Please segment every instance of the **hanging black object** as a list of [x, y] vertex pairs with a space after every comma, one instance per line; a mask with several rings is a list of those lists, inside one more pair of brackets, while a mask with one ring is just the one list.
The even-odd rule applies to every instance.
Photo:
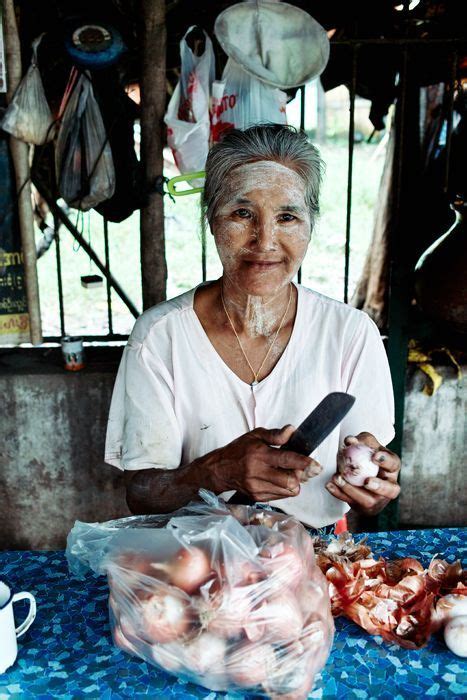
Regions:
[[89, 275], [84, 275], [80, 277], [81, 282], [81, 286], [85, 288], [91, 288], [98, 287], [102, 286], [103, 281], [103, 277], [99, 275], [95, 274]]
[[95, 207], [98, 212], [110, 222], [118, 223], [130, 216], [132, 212], [142, 206], [144, 199], [143, 184], [140, 165], [135, 152], [134, 143], [134, 123], [139, 114], [139, 110], [136, 104], [128, 97], [119, 81], [116, 69], [111, 68], [104, 71], [98, 71], [93, 74], [95, 88], [112, 153], [115, 172], [115, 191], [112, 197]]

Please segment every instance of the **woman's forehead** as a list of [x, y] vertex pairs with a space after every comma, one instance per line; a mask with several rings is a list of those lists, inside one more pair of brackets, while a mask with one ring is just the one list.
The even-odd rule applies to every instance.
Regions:
[[304, 198], [305, 194], [305, 183], [299, 174], [295, 171], [281, 163], [274, 161], [266, 160], [243, 164], [235, 168], [228, 177], [223, 188], [224, 194], [228, 198], [240, 196], [256, 189], [270, 189], [277, 186], [287, 188], [287, 194], [294, 195], [294, 198]]

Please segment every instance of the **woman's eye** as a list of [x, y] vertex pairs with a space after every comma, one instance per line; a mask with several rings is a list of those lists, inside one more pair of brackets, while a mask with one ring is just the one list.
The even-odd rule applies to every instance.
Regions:
[[246, 209], [242, 208], [240, 209], [235, 210], [234, 214], [240, 217], [241, 218], [249, 218], [250, 216], [250, 211]]
[[295, 221], [296, 219], [296, 217], [291, 214], [287, 213], [284, 213], [279, 216], [279, 221], [282, 222], [288, 222]]

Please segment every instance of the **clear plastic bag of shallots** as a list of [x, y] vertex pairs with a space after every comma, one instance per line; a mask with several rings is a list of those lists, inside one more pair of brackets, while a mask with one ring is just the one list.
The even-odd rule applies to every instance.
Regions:
[[293, 518], [270, 510], [240, 505], [228, 505], [209, 492], [201, 490], [202, 502], [192, 503], [168, 516], [136, 516], [100, 524], [76, 523], [68, 537], [67, 556], [71, 571], [80, 576], [89, 568], [100, 574], [107, 574], [109, 585], [109, 607], [113, 640], [118, 647], [180, 677], [196, 682], [212, 690], [242, 690], [273, 698], [300, 700], [306, 698], [313, 685], [314, 677], [325, 665], [332, 645], [334, 627], [326, 581], [315, 562], [312, 540], [301, 524]]

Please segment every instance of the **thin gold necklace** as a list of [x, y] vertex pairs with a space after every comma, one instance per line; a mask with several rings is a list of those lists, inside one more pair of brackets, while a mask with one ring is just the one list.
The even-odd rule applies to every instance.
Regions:
[[253, 375], [254, 379], [249, 386], [253, 387], [258, 384], [258, 378], [265, 363], [275, 343], [282, 328], [290, 306], [292, 295], [292, 284], [290, 284], [290, 288], [287, 306], [283, 315], [279, 326], [277, 330], [266, 354], [257, 372], [255, 372], [249, 360], [240, 340], [239, 336], [229, 315], [226, 307], [223, 293], [223, 289], [221, 286], [221, 298], [223, 307], [227, 318], [234, 333], [243, 356]]

